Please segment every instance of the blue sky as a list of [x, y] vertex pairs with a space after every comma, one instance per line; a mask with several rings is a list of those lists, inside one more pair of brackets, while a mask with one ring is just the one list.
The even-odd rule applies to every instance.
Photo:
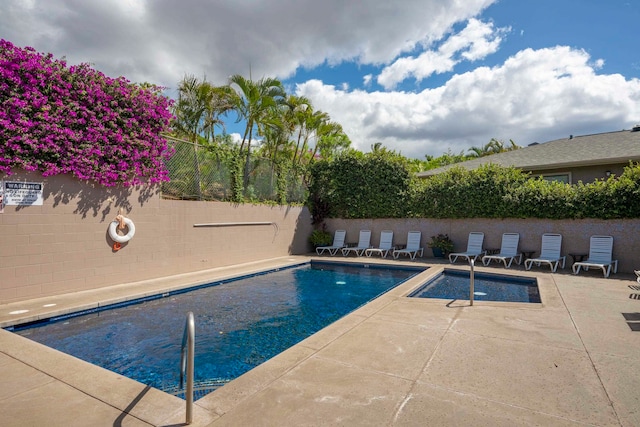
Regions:
[[[282, 80], [289, 92], [309, 97], [315, 108], [326, 112], [347, 131], [354, 147], [367, 152], [376, 141], [416, 159], [451, 151], [457, 153], [496, 138], [524, 145], [575, 135], [627, 129], [640, 122], [640, 26], [640, 0], [405, 0], [398, 2], [379, 0], [345, 2], [341, 0], [180, 0], [4, 0], [0, 6], [0, 38], [65, 58], [71, 63], [87, 62], [110, 76], [122, 75], [133, 81], [149, 81], [166, 86], [170, 96], [185, 73], [204, 77], [216, 84], [225, 84], [231, 74], [276, 77]], [[230, 121], [228, 132], [241, 132], [241, 127]]]

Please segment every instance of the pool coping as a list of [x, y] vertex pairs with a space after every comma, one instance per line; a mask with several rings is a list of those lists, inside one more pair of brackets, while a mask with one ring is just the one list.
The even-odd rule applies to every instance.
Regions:
[[[406, 298], [408, 294], [444, 268], [465, 270], [464, 266], [421, 262], [405, 262], [411, 266], [428, 266], [429, 269], [416, 275], [370, 303], [365, 305], [221, 388], [197, 401], [195, 415], [199, 425], [215, 424], [257, 396], [284, 376], [316, 357], [318, 353], [340, 338], [367, 322], [393, 304], [400, 303], [418, 307], [441, 307], [443, 300]], [[15, 359], [9, 362], [23, 364], [67, 386], [80, 391], [94, 401], [153, 425], [181, 422], [184, 416], [184, 401], [161, 391], [149, 388], [137, 382], [48, 348], [6, 331], [0, 331], [0, 354]], [[520, 310], [537, 310], [544, 309], [559, 313], [567, 310], [565, 299], [560, 293], [553, 275], [546, 271], [500, 270], [489, 267], [482, 271], [537, 277], [542, 304], [477, 301], [475, 305], [484, 309], [505, 308]], [[165, 289], [181, 289], [212, 280], [199, 276], [211, 274], [210, 271], [179, 278], [190, 282], [179, 284], [164, 280]], [[264, 262], [250, 265], [237, 266], [233, 271], [218, 269], [213, 273], [228, 277], [235, 277], [238, 270], [260, 271], [266, 267]], [[107, 292], [96, 292], [94, 303], [85, 303], [80, 306], [89, 306], [119, 299], [123, 301], [131, 300], [131, 296], [114, 295]], [[286, 265], [304, 260], [318, 259], [324, 261], [332, 261], [326, 257], [288, 257], [270, 260], [266, 264]], [[151, 293], [149, 283], [125, 284], [119, 291], [133, 290], [136, 295]], [[31, 301], [39, 311], [30, 312], [28, 318], [46, 315], [55, 310], [39, 308], [44, 299]], [[455, 300], [449, 308], [462, 308], [468, 305], [468, 301]], [[363, 259], [348, 259], [338, 258], [339, 262], [351, 262], [362, 263]], [[390, 260], [367, 260], [367, 263], [386, 263]], [[82, 299], [76, 296], [68, 296], [71, 303]], [[9, 363], [0, 358], [0, 370]], [[57, 312], [71, 311], [66, 307], [58, 307]], [[18, 304], [0, 306], [5, 311], [8, 306], [15, 308]], [[595, 279], [589, 278], [583, 280], [595, 283]], [[55, 300], [63, 300], [62, 295]]]

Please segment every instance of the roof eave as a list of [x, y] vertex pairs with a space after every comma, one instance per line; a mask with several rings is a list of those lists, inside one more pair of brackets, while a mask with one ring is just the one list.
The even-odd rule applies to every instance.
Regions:
[[549, 164], [518, 166], [513, 166], [520, 169], [529, 171], [532, 170], [548, 170], [566, 168], [568, 168], [608, 165], [613, 164], [620, 164], [627, 163], [631, 161], [640, 161], [640, 155], [638, 156], [624, 157], [616, 158], [596, 159], [571, 162], [565, 162]]
[[640, 162], [640, 155], [634, 156], [612, 158], [587, 160], [570, 162], [565, 162], [550, 164], [528, 165], [519, 166], [517, 165], [505, 165], [498, 162], [493, 162], [489, 161], [470, 168], [462, 165], [462, 163], [448, 165], [446, 169], [440, 172], [434, 173], [427, 171], [417, 174], [417, 178], [427, 178], [444, 172], [457, 165], [464, 167], [469, 170], [472, 170], [489, 163], [496, 164], [500, 164], [504, 167], [514, 167], [526, 171], [551, 170], [567, 168], [583, 167], [616, 164], [625, 164], [631, 161]]

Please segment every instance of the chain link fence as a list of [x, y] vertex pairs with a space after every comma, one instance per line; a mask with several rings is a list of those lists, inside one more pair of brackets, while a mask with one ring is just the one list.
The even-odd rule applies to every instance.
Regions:
[[[171, 137], [166, 137], [168, 144], [175, 149], [175, 154], [165, 163], [169, 172], [170, 181], [162, 184], [162, 197], [169, 199], [219, 201], [231, 201], [233, 196], [232, 166], [238, 159], [238, 153], [231, 150], [216, 150], [197, 144]], [[249, 179], [244, 194], [245, 200], [262, 202], [279, 200], [277, 186], [278, 176], [276, 167], [271, 160], [253, 156], [250, 161], [250, 168]], [[303, 182], [302, 176], [293, 171], [288, 171], [285, 178], [286, 186], [286, 203], [304, 203], [306, 195], [306, 187]], [[245, 155], [241, 159], [243, 165]]]

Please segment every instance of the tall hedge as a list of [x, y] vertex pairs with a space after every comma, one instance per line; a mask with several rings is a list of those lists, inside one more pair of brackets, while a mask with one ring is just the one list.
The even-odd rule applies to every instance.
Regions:
[[352, 153], [339, 160], [317, 164], [312, 174], [314, 178], [309, 197], [312, 214], [321, 213], [320, 217], [364, 218], [411, 217], [442, 218], [538, 218], [561, 219], [596, 218], [605, 219], [628, 218], [640, 218], [640, 164], [630, 163], [621, 176], [585, 184], [581, 182], [574, 185], [534, 178], [516, 168], [505, 168], [491, 163], [471, 171], [458, 167], [424, 180], [415, 178], [407, 179], [400, 160], [370, 155], [357, 155]]
[[309, 203], [314, 220], [317, 224], [325, 217], [360, 218], [394, 218], [406, 216], [411, 176], [406, 159], [392, 152], [384, 150], [366, 154], [352, 150], [341, 154], [331, 161], [322, 160], [314, 163], [310, 169], [310, 192]]
[[420, 217], [443, 218], [500, 217], [509, 217], [515, 214], [514, 207], [509, 201], [509, 196], [515, 189], [527, 181], [528, 176], [516, 169], [510, 168], [504, 168], [490, 164], [471, 171], [459, 167], [425, 180], [424, 185], [417, 195], [415, 213]]

